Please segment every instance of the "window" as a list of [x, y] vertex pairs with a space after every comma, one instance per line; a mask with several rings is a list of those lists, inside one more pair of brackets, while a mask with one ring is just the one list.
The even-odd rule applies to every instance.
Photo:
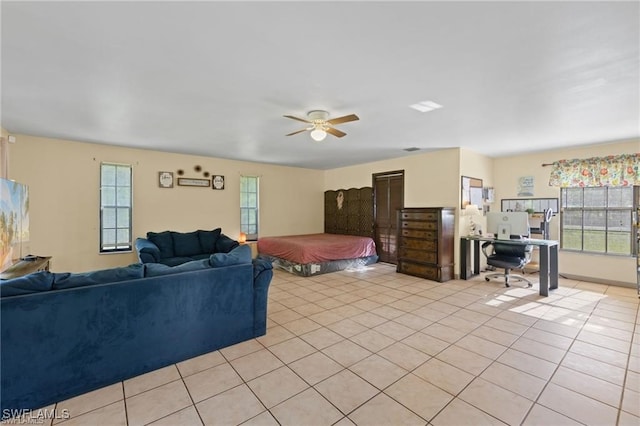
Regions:
[[258, 240], [258, 214], [259, 210], [258, 206], [259, 199], [258, 195], [259, 185], [259, 178], [256, 176], [241, 176], [240, 181], [240, 231], [246, 234], [248, 240]]
[[640, 187], [605, 187], [561, 188], [562, 219], [561, 224], [561, 248], [569, 250], [597, 253], [625, 255], [632, 255], [637, 249], [634, 242], [633, 222], [634, 202], [634, 191], [638, 191]]
[[132, 169], [130, 165], [102, 163], [101, 168], [100, 237], [100, 252], [130, 251], [132, 247], [132, 231], [131, 227], [132, 217]]

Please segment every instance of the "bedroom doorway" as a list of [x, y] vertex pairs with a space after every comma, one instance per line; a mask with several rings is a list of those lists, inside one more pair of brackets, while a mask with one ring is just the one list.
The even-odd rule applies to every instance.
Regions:
[[397, 264], [397, 210], [404, 207], [404, 170], [372, 174], [373, 182], [374, 208], [374, 239], [376, 244], [379, 261], [388, 263]]

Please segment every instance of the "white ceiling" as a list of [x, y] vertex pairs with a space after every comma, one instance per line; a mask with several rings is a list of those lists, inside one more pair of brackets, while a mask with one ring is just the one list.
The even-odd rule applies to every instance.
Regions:
[[[1, 124], [8, 132], [294, 166], [325, 169], [409, 155], [404, 149], [415, 146], [424, 150], [461, 147], [493, 157], [640, 137], [640, 2], [147, 2], [1, 2]], [[337, 126], [348, 135], [340, 139], [330, 135], [322, 142], [312, 142], [307, 132], [285, 138], [285, 134], [304, 128], [304, 124], [282, 117], [287, 114], [303, 117], [311, 109], [326, 109], [332, 117], [355, 113], [361, 120]], [[428, 114], [415, 111], [407, 106], [428, 99], [445, 106]]]

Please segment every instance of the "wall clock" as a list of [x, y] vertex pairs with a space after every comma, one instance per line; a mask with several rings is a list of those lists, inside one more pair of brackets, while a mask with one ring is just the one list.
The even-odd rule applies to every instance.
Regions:
[[159, 173], [159, 186], [162, 188], [171, 188], [174, 186], [174, 182], [173, 173], [171, 172], [162, 171], [160, 172]]
[[212, 182], [212, 188], [215, 190], [223, 190], [224, 188], [225, 181], [224, 180], [224, 176], [222, 175], [213, 175]]

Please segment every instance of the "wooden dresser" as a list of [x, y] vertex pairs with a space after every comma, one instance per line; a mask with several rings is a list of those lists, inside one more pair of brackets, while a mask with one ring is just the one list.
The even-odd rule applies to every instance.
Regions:
[[403, 208], [398, 211], [398, 255], [397, 272], [417, 276], [436, 281], [444, 282], [454, 278], [454, 240], [455, 208]]

